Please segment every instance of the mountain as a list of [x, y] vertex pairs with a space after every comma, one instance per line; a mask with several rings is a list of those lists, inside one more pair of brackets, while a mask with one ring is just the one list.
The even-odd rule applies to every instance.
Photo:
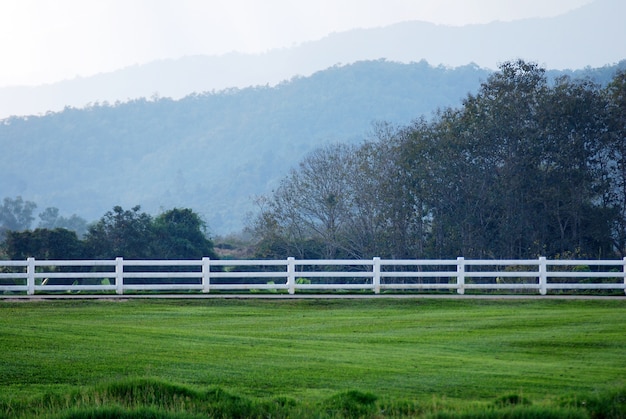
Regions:
[[[176, 207], [191, 207], [206, 219], [212, 232], [223, 235], [243, 228], [247, 212], [254, 210], [253, 197], [271, 192], [307, 152], [329, 142], [360, 142], [367, 139], [376, 120], [402, 126], [421, 116], [428, 118], [438, 108], [459, 106], [467, 93], [476, 91], [491, 71], [472, 65], [453, 68], [431, 66], [425, 61], [409, 64], [377, 60], [332, 67], [307, 77], [297, 77], [274, 86], [252, 87], [189, 95], [179, 100], [164, 98], [138, 99], [116, 104], [97, 104], [81, 109], [69, 108], [39, 116], [13, 117], [0, 120], [0, 198], [20, 196], [37, 204], [40, 211], [47, 207], [58, 207], [62, 215], [76, 214], [90, 221], [98, 219], [116, 204], [128, 208], [138, 204], [151, 214]], [[579, 76], [589, 75], [604, 84], [611, 78], [616, 66], [570, 72]], [[564, 73], [553, 70], [551, 78]]]
[[477, 90], [480, 82], [488, 77], [489, 71], [472, 65], [451, 69], [431, 66], [426, 63], [401, 64], [380, 60], [333, 67], [306, 77], [299, 77], [272, 87], [254, 87], [191, 95], [179, 100], [165, 98], [139, 99], [113, 105], [97, 104], [83, 109], [67, 108], [61, 112], [37, 116], [8, 118], [0, 121], [0, 198], [18, 196], [36, 202], [40, 209], [50, 206], [58, 207], [63, 214], [76, 214], [89, 220], [96, 220], [115, 205], [130, 207], [139, 204], [148, 212], [155, 213], [161, 208], [190, 207], [202, 214], [214, 232], [225, 233], [241, 229], [246, 213], [253, 209], [252, 197], [269, 192], [288, 171], [309, 151], [326, 142], [360, 142], [367, 136], [375, 120], [404, 125], [422, 115], [428, 115], [438, 107], [458, 105], [465, 92]]
[[66, 106], [80, 107], [95, 103], [125, 101], [141, 97], [161, 96], [179, 99], [193, 92], [216, 91], [233, 87], [275, 85], [296, 76], [306, 76], [335, 65], [382, 58], [403, 63], [418, 62], [424, 59], [433, 65], [460, 66], [472, 63], [494, 70], [500, 62], [521, 57], [552, 69], [578, 69], [587, 66], [597, 67], [618, 62], [626, 57], [626, 25], [622, 24], [626, 12], [626, 3], [622, 0], [597, 0], [560, 16], [456, 27], [411, 21], [380, 28], [360, 29], [331, 34], [325, 38], [289, 48], [273, 50], [264, 54], [250, 55], [234, 53], [217, 56], [193, 56], [158, 61], [126, 68], [118, 71], [36, 87], [0, 87], [0, 118], [12, 115], [29, 115], [61, 110]]

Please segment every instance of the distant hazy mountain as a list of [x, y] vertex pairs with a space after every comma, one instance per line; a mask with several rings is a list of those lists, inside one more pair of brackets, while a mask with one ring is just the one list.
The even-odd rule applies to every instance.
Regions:
[[598, 67], [615, 63], [626, 58], [626, 27], [624, 20], [626, 13], [626, 0], [597, 0], [590, 4], [558, 17], [455, 27], [419, 22], [407, 22], [376, 29], [362, 29], [332, 34], [320, 40], [290, 48], [275, 50], [260, 55], [229, 54], [218, 56], [194, 56], [171, 60], [157, 61], [87, 78], [80, 78], [37, 87], [14, 87], [0, 88], [0, 118], [12, 115], [29, 115], [61, 110], [66, 106], [82, 107], [86, 104], [107, 101], [112, 103], [157, 94], [164, 97], [181, 98], [191, 93], [259, 85], [273, 85], [297, 75], [306, 76], [340, 63], [346, 64], [362, 60], [386, 59], [406, 63], [425, 60], [434, 65], [458, 66], [474, 63], [481, 67], [495, 69], [500, 62], [521, 57], [555, 69], [579, 69], [587, 66]]
[[[68, 108], [61, 112], [37, 116], [8, 118], [0, 121], [0, 198], [21, 196], [38, 204], [39, 208], [58, 207], [64, 216], [76, 214], [90, 221], [98, 219], [116, 204], [128, 208], [138, 204], [154, 215], [162, 208], [189, 207], [205, 216], [213, 232], [222, 234], [239, 230], [244, 224], [246, 213], [254, 209], [252, 197], [269, 193], [306, 153], [322, 144], [332, 142], [359, 142], [367, 138], [375, 120], [404, 125], [421, 116], [429, 117], [436, 108], [459, 106], [468, 92], [475, 92], [491, 72], [473, 65], [455, 68], [433, 67], [425, 62], [406, 64], [377, 60], [334, 67], [270, 87], [231, 89], [210, 93], [191, 95], [179, 100], [163, 99], [142, 99], [111, 105], [99, 104], [82, 109]], [[578, 70], [572, 75], [589, 76], [604, 84], [614, 75], [615, 67]], [[550, 72], [553, 78], [563, 72]]]

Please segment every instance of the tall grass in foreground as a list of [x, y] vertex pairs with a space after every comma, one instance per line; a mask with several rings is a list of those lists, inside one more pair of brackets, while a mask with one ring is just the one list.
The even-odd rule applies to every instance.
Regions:
[[259, 399], [237, 396], [216, 387], [206, 390], [200, 390], [156, 380], [140, 379], [130, 379], [115, 383], [77, 390], [67, 394], [49, 393], [26, 401], [0, 402], [0, 416], [5, 417], [43, 417], [79, 419], [86, 418], [324, 418], [352, 418], [417, 417], [442, 419], [469, 418], [626, 418], [626, 388], [604, 394], [567, 400], [563, 399], [553, 405], [534, 405], [531, 401], [517, 395], [502, 396], [490, 403], [463, 406], [436, 399], [427, 403], [399, 399], [391, 400], [380, 399], [377, 395], [353, 390], [336, 394], [324, 400], [314, 403], [300, 401], [286, 397]]
[[362, 301], [217, 301], [91, 301], [27, 303], [0, 302], [0, 417], [15, 418], [178, 418], [211, 417], [270, 418], [411, 417], [434, 418], [621, 418], [626, 417], [626, 333], [626, 301], [442, 301], [377, 299]]

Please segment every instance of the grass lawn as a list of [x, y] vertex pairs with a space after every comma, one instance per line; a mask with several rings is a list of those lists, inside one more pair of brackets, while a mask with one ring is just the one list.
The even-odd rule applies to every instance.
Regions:
[[[0, 417], [112, 417], [127, 414], [131, 417], [151, 417], [239, 416], [228, 410], [212, 410], [209, 395], [249, 406], [240, 416], [295, 417], [309, 411], [312, 417], [362, 416], [367, 417], [460, 415], [480, 409], [498, 413], [500, 408], [519, 410], [519, 400], [531, 408], [553, 409], [564, 417], [592, 415], [589, 405], [611, 396], [618, 416], [626, 404], [626, 300], [443, 300], [415, 299], [313, 300], [209, 300], [161, 300], [0, 302]], [[127, 387], [124, 397], [114, 395], [121, 384]], [[112, 409], [119, 415], [105, 416], [106, 409]], [[156, 392], [152, 400], [145, 399], [147, 392]], [[497, 400], [512, 401], [499, 407]]]

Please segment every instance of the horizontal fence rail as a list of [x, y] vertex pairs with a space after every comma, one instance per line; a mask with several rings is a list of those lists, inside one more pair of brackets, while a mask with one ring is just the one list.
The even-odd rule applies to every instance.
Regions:
[[30, 258], [24, 261], [0, 261], [0, 294], [23, 293], [28, 294], [62, 292], [99, 292], [110, 293], [179, 291], [208, 293], [214, 291], [283, 292], [293, 294], [297, 291], [370, 291], [377, 294], [382, 292], [453, 291], [463, 295], [466, 290], [531, 292], [545, 295], [552, 290], [584, 290], [588, 291], [619, 290], [626, 292], [626, 258], [619, 260], [549, 260], [544, 257], [525, 260], [471, 260], [460, 257], [454, 260], [389, 260], [377, 258], [365, 260], [297, 260], [291, 257], [284, 260], [214, 260], [207, 258], [199, 260], [126, 260], [120, 257], [113, 260], [37, 260]]

